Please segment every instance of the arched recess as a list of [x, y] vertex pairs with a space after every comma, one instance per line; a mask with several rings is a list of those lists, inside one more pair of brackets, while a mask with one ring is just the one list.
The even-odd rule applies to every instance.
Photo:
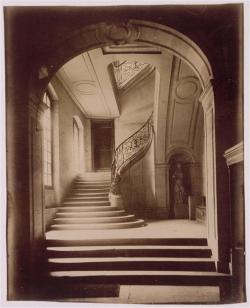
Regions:
[[[187, 37], [179, 32], [169, 27], [147, 21], [137, 20], [129, 20], [128, 22], [124, 22], [114, 24], [105, 22], [85, 27], [76, 31], [69, 37], [53, 43], [49, 52], [50, 56], [40, 60], [33, 69], [30, 79], [30, 98], [39, 106], [42, 95], [48, 83], [56, 72], [61, 66], [72, 58], [83, 52], [96, 48], [112, 45], [120, 45], [130, 43], [137, 43], [150, 44], [156, 46], [161, 49], [170, 52], [183, 61], [194, 71], [201, 84], [202, 92], [200, 100], [202, 104], [204, 112], [204, 125], [206, 144], [206, 165], [207, 171], [206, 182], [207, 192], [206, 190], [207, 203], [209, 208], [208, 231], [208, 237], [210, 242], [214, 244], [215, 250], [217, 252], [217, 217], [215, 149], [214, 116], [214, 106], [213, 89], [211, 83], [213, 76], [211, 67], [207, 58], [199, 47]], [[155, 141], [156, 145], [156, 186], [159, 187], [158, 191], [164, 190], [166, 186], [166, 177], [165, 172], [167, 164], [164, 151], [162, 151], [162, 143], [165, 150], [165, 141], [161, 139], [166, 133], [166, 110], [162, 107], [169, 101], [164, 91], [166, 87], [165, 80], [160, 76], [157, 87], [157, 94], [155, 100], [157, 124], [155, 128], [156, 137]], [[160, 209], [165, 212], [166, 196], [158, 195], [156, 198]]]
[[83, 172], [84, 170], [84, 128], [82, 122], [78, 116], [76, 114], [73, 118], [73, 153], [75, 168], [77, 173], [79, 174]]

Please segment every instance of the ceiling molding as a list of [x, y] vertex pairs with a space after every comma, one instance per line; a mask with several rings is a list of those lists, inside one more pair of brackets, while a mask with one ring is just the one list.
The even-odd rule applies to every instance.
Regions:
[[83, 107], [78, 100], [74, 94], [68, 86], [64, 79], [63, 72], [66, 77], [66, 73], [64, 72], [63, 71], [63, 68], [61, 68], [60, 71], [57, 72], [55, 76], [61, 83], [68, 94], [77, 106], [88, 119], [89, 117], [89, 116], [85, 109]]
[[84, 95], [92, 95], [96, 94], [97, 90], [95, 83], [95, 81], [89, 80], [81, 80], [79, 81], [73, 82], [73, 85], [78, 92]]
[[234, 164], [240, 163], [240, 162], [244, 161], [244, 146], [243, 141], [230, 148], [225, 151], [223, 156], [225, 157], [227, 165], [230, 166]]

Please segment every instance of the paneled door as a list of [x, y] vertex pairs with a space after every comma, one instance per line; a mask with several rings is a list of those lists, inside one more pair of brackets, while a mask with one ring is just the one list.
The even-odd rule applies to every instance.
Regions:
[[113, 120], [92, 120], [92, 144], [93, 164], [93, 168], [95, 171], [102, 170], [106, 170], [111, 168], [112, 158], [113, 154], [114, 138], [114, 131]]

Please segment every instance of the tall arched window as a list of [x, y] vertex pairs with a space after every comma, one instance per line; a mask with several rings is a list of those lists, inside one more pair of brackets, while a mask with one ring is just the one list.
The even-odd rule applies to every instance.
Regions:
[[75, 170], [77, 173], [81, 173], [83, 172], [84, 164], [84, 156], [83, 145], [84, 141], [83, 126], [81, 119], [77, 116], [74, 116], [73, 119], [73, 156], [74, 160]]
[[43, 98], [43, 102], [46, 106], [46, 108], [44, 112], [43, 125], [43, 169], [44, 185], [50, 187], [54, 186], [53, 185], [52, 168], [53, 168], [52, 163], [52, 125], [51, 104], [51, 100], [48, 93], [46, 91]]
[[73, 120], [73, 142], [74, 148], [73, 146], [74, 156], [74, 161], [76, 170], [79, 170], [80, 168], [80, 143], [79, 128], [75, 120]]

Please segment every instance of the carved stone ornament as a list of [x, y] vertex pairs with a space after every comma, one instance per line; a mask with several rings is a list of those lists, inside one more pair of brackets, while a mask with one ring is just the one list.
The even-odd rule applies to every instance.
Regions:
[[127, 23], [108, 24], [102, 23], [96, 30], [96, 37], [98, 41], [102, 43], [106, 42], [110, 42], [111, 44], [120, 45], [129, 43], [135, 41], [139, 38], [140, 34], [140, 33], [137, 27], [131, 24]]
[[38, 73], [38, 79], [40, 80], [48, 77], [49, 75], [48, 68], [44, 65], [43, 65], [39, 68]]

